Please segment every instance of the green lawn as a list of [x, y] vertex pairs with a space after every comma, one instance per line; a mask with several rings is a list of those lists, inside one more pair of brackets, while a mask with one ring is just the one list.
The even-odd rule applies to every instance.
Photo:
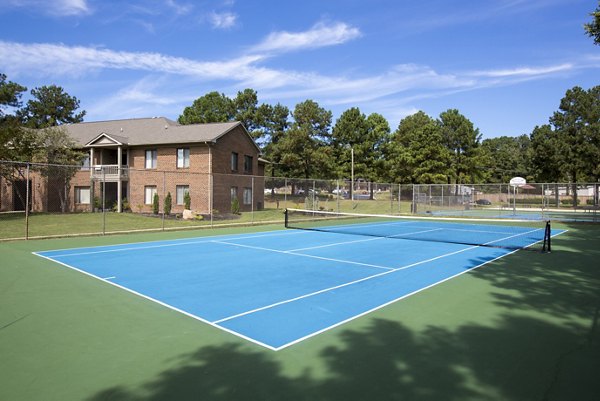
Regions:
[[[119, 213], [107, 212], [106, 214], [100, 213], [33, 213], [29, 218], [29, 237], [83, 234], [96, 234], [120, 232], [129, 232], [139, 230], [163, 230], [163, 220], [160, 215], [151, 216], [134, 213]], [[184, 220], [180, 218], [168, 218], [164, 220], [164, 229], [171, 230], [179, 228], [184, 229], [225, 225], [245, 225], [254, 223], [275, 222], [283, 222], [283, 210], [266, 209], [255, 213], [245, 212], [238, 216], [215, 217], [212, 222], [207, 218], [200, 220]], [[5, 239], [25, 237], [26, 224], [24, 213], [0, 214], [0, 239]]]
[[570, 231], [554, 240], [552, 254], [521, 251], [275, 353], [123, 290], [31, 254], [32, 251], [275, 229], [281, 225], [236, 228], [8, 242], [0, 243], [0, 401], [138, 400], [281, 400], [376, 401], [392, 400], [455, 401], [476, 400], [598, 400], [600, 386], [600, 225], [565, 225]]

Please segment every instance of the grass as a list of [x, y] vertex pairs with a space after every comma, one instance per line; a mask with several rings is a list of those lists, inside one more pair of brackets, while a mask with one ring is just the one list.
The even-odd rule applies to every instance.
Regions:
[[[33, 213], [29, 218], [29, 237], [46, 236], [65, 236], [77, 234], [96, 234], [120, 232], [129, 232], [139, 230], [163, 230], [163, 220], [160, 215], [151, 216], [134, 213], [119, 213], [107, 212], [106, 214], [98, 213]], [[247, 224], [279, 221], [283, 223], [283, 210], [267, 209], [253, 213], [245, 212], [238, 216], [223, 219], [216, 216], [212, 223], [212, 226], [242, 224]], [[24, 238], [26, 229], [25, 214], [0, 214], [0, 239]], [[169, 218], [164, 220], [164, 229], [168, 229], [203, 227], [211, 227], [211, 219], [195, 220], [188, 220]]]
[[269, 351], [144, 299], [31, 254], [32, 251], [275, 229], [280, 225], [255, 227], [23, 241], [0, 243], [0, 400], [115, 401], [153, 400], [325, 400], [329, 401], [380, 400], [486, 400], [596, 400], [600, 391], [600, 247], [600, 225], [565, 225], [570, 231], [554, 240], [552, 254], [518, 252], [276, 353]]

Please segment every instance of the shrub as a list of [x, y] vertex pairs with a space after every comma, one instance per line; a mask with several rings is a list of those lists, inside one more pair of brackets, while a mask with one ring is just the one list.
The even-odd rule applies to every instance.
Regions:
[[155, 193], [153, 199], [153, 203], [152, 205], [154, 215], [159, 213], [159, 197], [157, 193]]
[[188, 191], [186, 191], [184, 195], [184, 199], [185, 209], [190, 210], [191, 208], [191, 199], [190, 195]]
[[168, 192], [166, 197], [165, 197], [163, 210], [165, 215], [169, 215], [171, 213], [172, 205], [172, 198], [170, 192]]
[[240, 206], [237, 197], [233, 199], [231, 203], [231, 213], [234, 214], [240, 214]]
[[123, 198], [122, 201], [122, 210], [123, 212], [127, 211], [131, 211], [131, 207], [129, 202], [127, 198]]

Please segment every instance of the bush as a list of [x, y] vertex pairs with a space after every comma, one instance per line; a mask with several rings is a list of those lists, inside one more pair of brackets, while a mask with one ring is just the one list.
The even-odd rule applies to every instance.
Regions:
[[159, 197], [157, 193], [155, 193], [153, 199], [153, 204], [152, 206], [154, 215], [159, 213]]
[[127, 198], [123, 198], [122, 201], [122, 212], [131, 211], [131, 207], [129, 202]]
[[186, 191], [184, 195], [184, 199], [185, 209], [190, 210], [191, 208], [191, 199], [190, 195], [188, 191]]
[[240, 208], [239, 201], [236, 196], [236, 198], [233, 199], [231, 203], [231, 213], [234, 214], [240, 214]]
[[[559, 202], [563, 205], [568, 206], [572, 206], [573, 204], [573, 199], [563, 199]], [[581, 201], [580, 199], [577, 199], [577, 205], [579, 205]]]
[[171, 213], [172, 205], [172, 198], [170, 193], [169, 191], [167, 195], [165, 198], [163, 210], [165, 215], [169, 215]]
[[99, 197], [95, 196], [93, 200], [94, 208], [94, 209], [99, 210], [101, 209], [102, 205]]

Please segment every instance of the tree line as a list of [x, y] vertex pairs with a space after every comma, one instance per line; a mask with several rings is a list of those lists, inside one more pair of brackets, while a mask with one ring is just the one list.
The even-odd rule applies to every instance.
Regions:
[[[597, 182], [600, 178], [600, 85], [586, 90], [577, 86], [568, 90], [547, 123], [535, 127], [532, 132], [517, 137], [503, 136], [483, 140], [480, 132], [468, 118], [455, 109], [444, 111], [436, 119], [421, 111], [402, 119], [394, 132], [384, 117], [376, 112], [366, 116], [358, 107], [352, 107], [343, 112], [334, 123], [332, 113], [310, 99], [297, 104], [292, 111], [282, 104], [259, 104], [257, 92], [252, 89], [245, 89], [232, 98], [215, 91], [200, 97], [183, 110], [177, 121], [182, 124], [240, 121], [261, 147], [265, 158], [271, 162], [269, 174], [298, 178], [350, 178], [353, 156], [355, 177], [371, 181], [398, 183], [461, 183], [506, 182], [515, 176], [522, 176], [530, 181], [547, 182]], [[79, 100], [55, 85], [31, 89], [31, 99], [24, 105], [20, 97], [28, 89], [0, 74], [0, 159], [57, 164], [78, 164], [83, 156], [59, 125], [84, 121], [85, 111], [79, 111]], [[3, 176], [14, 174], [4, 169]]]
[[257, 93], [254, 89], [245, 89], [232, 98], [217, 92], [211, 92], [197, 99], [183, 111], [178, 120], [182, 124], [241, 121], [263, 150], [264, 157], [270, 161], [273, 175], [301, 178], [349, 178], [353, 154], [355, 176], [372, 181], [399, 183], [505, 183], [515, 176], [522, 176], [530, 181], [545, 182], [597, 182], [600, 178], [600, 85], [586, 90], [577, 86], [568, 90], [560, 101], [558, 110], [549, 117], [548, 123], [537, 126], [529, 133], [517, 137], [503, 136], [483, 140], [480, 132], [468, 118], [455, 109], [444, 111], [436, 119], [420, 111], [401, 120], [395, 131], [391, 131], [389, 123], [381, 114], [364, 115], [357, 106], [344, 111], [334, 123], [331, 112], [310, 99], [297, 104], [292, 111], [282, 105], [259, 104]]

